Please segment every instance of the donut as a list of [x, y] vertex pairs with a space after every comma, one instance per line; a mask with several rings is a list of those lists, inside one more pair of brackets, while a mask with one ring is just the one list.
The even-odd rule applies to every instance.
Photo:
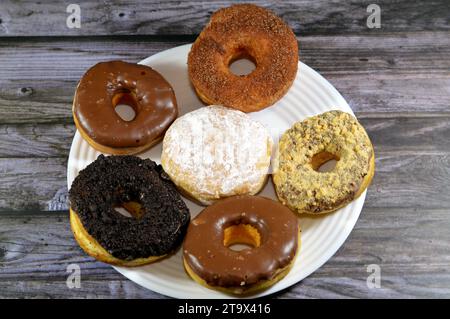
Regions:
[[[288, 90], [296, 77], [298, 64], [298, 49], [296, 37], [292, 31], [282, 20], [269, 10], [250, 4], [239, 4], [226, 8], [220, 9], [212, 15], [211, 19], [193, 44], [188, 56], [188, 73], [191, 81], [199, 97], [207, 104], [220, 104], [246, 112], [254, 112], [270, 106], [280, 99]], [[233, 74], [228, 67], [234, 62], [245, 57], [254, 62], [256, 68], [249, 74], [241, 76]]]
[[[159, 141], [165, 131], [176, 118], [178, 113], [175, 95], [172, 87], [160, 74], [148, 66], [120, 61], [112, 61], [98, 63], [89, 69], [80, 80], [75, 93], [73, 105], [73, 116], [75, 124], [81, 135], [92, 147], [103, 153], [121, 155], [138, 153], [150, 147]], [[115, 107], [120, 104], [126, 104], [134, 109], [136, 116], [130, 121], [123, 120], [115, 111]]]
[[208, 205], [219, 199], [236, 195], [255, 194], [261, 190], [267, 179], [272, 149], [272, 140], [266, 128], [258, 122], [253, 120], [245, 113], [225, 107], [216, 105], [201, 108], [186, 114], [176, 120], [167, 131], [164, 138], [161, 159], [162, 166], [172, 180], [184, 194], [201, 204]]
[[[300, 246], [300, 230], [297, 216], [286, 207], [275, 201], [264, 197], [243, 195], [221, 200], [206, 208], [190, 222], [183, 246], [183, 260], [186, 271], [192, 279], [206, 287], [232, 294], [250, 294], [269, 287], [284, 277], [290, 270]], [[228, 248], [237, 243], [249, 245], [253, 248], [236, 251]]]
[[[131, 155], [109, 156], [100, 155], [96, 160], [79, 173], [72, 184], [69, 194], [70, 206], [70, 220], [73, 233], [78, 243], [85, 252], [96, 259], [106, 263], [122, 266], [137, 266], [149, 263], [159, 259], [173, 252], [182, 243], [190, 218], [189, 211], [173, 184], [163, 170], [161, 166], [148, 159], [144, 160]], [[120, 206], [130, 213], [128, 217], [115, 210]]]
[[[301, 213], [319, 214], [332, 212], [344, 206], [361, 195], [368, 186], [373, 178], [375, 164], [372, 144], [365, 130], [353, 115], [340, 111], [334, 110], [307, 119], [297, 123], [283, 134], [280, 139], [274, 166], [273, 180], [278, 198], [284, 204], [294, 211]], [[331, 171], [325, 172], [318, 171], [320, 166], [331, 159], [337, 160], [336, 165]]]

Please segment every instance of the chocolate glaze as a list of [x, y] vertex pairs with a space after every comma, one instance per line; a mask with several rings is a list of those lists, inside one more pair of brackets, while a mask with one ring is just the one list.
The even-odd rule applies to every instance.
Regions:
[[[298, 247], [299, 233], [298, 218], [286, 207], [277, 202], [267, 198], [255, 196], [236, 196], [219, 201], [203, 210], [189, 225], [183, 248], [185, 261], [193, 271], [210, 285], [224, 287], [241, 287], [254, 284], [261, 280], [271, 280], [278, 270], [287, 266], [293, 261]], [[238, 251], [233, 251], [223, 245], [224, 228], [238, 224], [249, 224], [256, 228], [261, 236], [261, 243], [259, 247]]]
[[[189, 211], [173, 184], [160, 165], [148, 159], [144, 160], [134, 156], [108, 156], [100, 155], [96, 160], [81, 171], [72, 184], [69, 194], [71, 208], [79, 217], [86, 231], [106, 250], [113, 256], [123, 260], [130, 260], [141, 257], [159, 256], [169, 253], [179, 245], [184, 237], [190, 218]], [[143, 214], [140, 218], [126, 217], [117, 212], [114, 208], [132, 200], [141, 204]]]
[[[87, 71], [79, 82], [75, 95], [73, 110], [79, 125], [90, 138], [99, 144], [115, 148], [137, 147], [146, 145], [159, 138], [175, 119], [177, 115], [177, 105], [174, 92], [170, 84], [157, 72], [148, 66], [118, 61], [112, 61], [98, 63]], [[136, 115], [132, 121], [125, 121], [115, 112], [114, 107], [121, 103], [126, 103], [133, 107]]]

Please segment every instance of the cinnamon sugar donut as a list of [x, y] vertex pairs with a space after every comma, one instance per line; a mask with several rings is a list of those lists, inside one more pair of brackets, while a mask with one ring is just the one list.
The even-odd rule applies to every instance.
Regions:
[[272, 140], [266, 128], [242, 112], [221, 106], [207, 106], [189, 113], [177, 119], [167, 131], [164, 138], [161, 159], [161, 163], [165, 171], [176, 185], [186, 194], [203, 204], [208, 205], [218, 199], [235, 195], [254, 195], [266, 184], [272, 149]]
[[[361, 195], [368, 186], [373, 178], [375, 165], [373, 148], [367, 133], [355, 117], [345, 112], [334, 110], [307, 119], [297, 123], [293, 127], [286, 131], [280, 139], [273, 178], [277, 195], [281, 202], [296, 212], [315, 214], [332, 212], [344, 206]], [[317, 169], [324, 163], [332, 159], [337, 160], [336, 166], [329, 172], [321, 172]]]
[[[189, 76], [198, 95], [206, 104], [220, 104], [246, 112], [258, 111], [275, 103], [288, 91], [296, 76], [298, 63], [298, 50], [296, 37], [292, 31], [282, 20], [269, 10], [250, 4], [240, 4], [219, 10], [213, 14], [210, 21], [201, 33], [193, 45], [188, 57], [188, 68]], [[242, 76], [235, 75], [228, 69], [231, 63], [242, 58], [247, 58], [253, 61], [256, 66], [255, 70], [249, 74]]]

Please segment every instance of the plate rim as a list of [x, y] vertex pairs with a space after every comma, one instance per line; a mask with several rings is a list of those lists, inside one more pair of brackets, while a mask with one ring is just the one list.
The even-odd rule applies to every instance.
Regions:
[[[331, 249], [326, 250], [326, 254], [321, 255], [317, 264], [318, 266], [308, 271], [300, 278], [293, 278], [288, 282], [284, 281], [285, 277], [273, 286], [254, 295], [242, 297], [224, 294], [214, 294], [218, 291], [212, 291], [210, 298], [235, 298], [240, 299], [253, 298], [257, 298], [278, 293], [294, 285], [299, 283], [323, 266], [327, 261], [331, 259], [346, 241], [354, 228], [359, 218], [363, 208], [367, 192], [367, 188], [358, 198], [353, 201], [357, 206], [353, 209], [358, 212], [354, 216], [351, 225], [347, 225], [345, 234], [341, 235], [340, 240], [335, 241]], [[186, 296], [183, 292], [175, 291], [168, 293], [166, 289], [161, 289], [156, 285], [151, 287], [141, 280], [134, 277], [139, 275], [128, 268], [110, 265], [117, 271], [126, 278], [144, 288], [168, 297], [184, 299], [194, 299], [199, 297]], [[345, 105], [349, 112], [356, 117], [353, 111], [347, 102], [337, 89], [324, 77], [318, 72], [301, 61], [298, 61], [299, 69], [305, 69], [320, 80], [321, 84], [325, 85], [326, 89], [330, 91], [334, 97], [337, 97], [342, 105]], [[193, 43], [189, 43], [161, 51], [138, 62], [138, 64], [150, 65], [154, 60], [177, 51], [189, 50]], [[77, 146], [75, 142], [81, 139], [80, 133], [76, 129], [71, 145], [67, 165], [67, 188], [70, 190], [71, 183], [76, 176], [72, 176], [70, 170], [73, 166], [75, 147]]]

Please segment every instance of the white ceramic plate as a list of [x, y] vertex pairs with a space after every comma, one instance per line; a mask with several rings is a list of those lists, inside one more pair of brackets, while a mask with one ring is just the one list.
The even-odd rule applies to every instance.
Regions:
[[[344, 242], [353, 228], [359, 216], [366, 196], [366, 191], [359, 198], [335, 213], [320, 217], [300, 217], [302, 232], [302, 241], [301, 250], [292, 269], [286, 277], [265, 291], [253, 296], [257, 297], [274, 293], [299, 282], [323, 265], [337, 250]], [[353, 114], [345, 100], [329, 82], [308, 66], [300, 62], [298, 73], [293, 85], [287, 94], [273, 106], [249, 115], [264, 124], [272, 133], [274, 141], [278, 141], [279, 136], [295, 122], [332, 109], [338, 109]], [[178, 298], [229, 298], [230, 296], [201, 286], [190, 279], [183, 269], [181, 249], [176, 254], [166, 259], [146, 266], [135, 268], [114, 267], [115, 269], [131, 280], [146, 288], [165, 295]], [[181, 115], [203, 106], [197, 97], [189, 81], [187, 71], [187, 56], [191, 45], [185, 45], [161, 52], [140, 62], [157, 70], [170, 82], [175, 91]], [[95, 160], [100, 153], [93, 149], [82, 138], [76, 131], [69, 154], [67, 178], [69, 188], [79, 171]], [[161, 143], [139, 156], [160, 162]], [[260, 195], [276, 199], [272, 184], [270, 181]], [[192, 216], [197, 215], [203, 208], [185, 199]], [[241, 66], [234, 65], [238, 72]]]

